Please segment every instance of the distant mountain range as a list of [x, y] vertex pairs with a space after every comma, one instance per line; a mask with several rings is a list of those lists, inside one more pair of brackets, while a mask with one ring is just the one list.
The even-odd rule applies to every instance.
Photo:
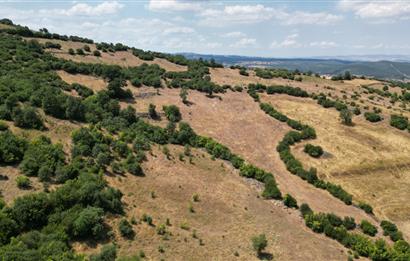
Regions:
[[283, 68], [291, 70], [297, 69], [303, 71], [310, 71], [321, 74], [336, 75], [348, 71], [356, 75], [366, 75], [364, 76], [386, 79], [391, 79], [410, 80], [410, 56], [402, 55], [366, 55], [348, 56], [322, 57], [300, 58], [274, 58], [254, 57], [231, 55], [208, 55], [192, 53], [181, 53], [188, 58], [197, 59], [201, 58], [206, 59], [213, 59], [218, 62], [228, 66], [233, 65], [239, 65], [247, 67], [260, 67]]

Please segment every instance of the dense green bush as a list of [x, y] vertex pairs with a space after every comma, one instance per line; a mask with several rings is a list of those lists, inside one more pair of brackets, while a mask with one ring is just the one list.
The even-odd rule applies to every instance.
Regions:
[[364, 115], [366, 120], [372, 122], [378, 122], [382, 120], [383, 120], [382, 116], [379, 114], [372, 112], [365, 112]]
[[358, 207], [359, 205], [359, 208], [363, 209], [366, 213], [371, 214], [373, 214], [373, 208], [368, 204], [363, 202], [359, 202]]
[[360, 228], [362, 229], [363, 233], [364, 233], [371, 236], [375, 236], [377, 233], [377, 228], [368, 221], [366, 220], [362, 220], [360, 224]]
[[16, 179], [16, 183], [18, 188], [23, 189], [27, 189], [31, 187], [31, 182], [29, 178], [25, 176], [18, 176]]
[[304, 147], [304, 152], [310, 155], [311, 157], [318, 158], [323, 155], [323, 151], [322, 147], [318, 146], [315, 146], [311, 144], [306, 144]]
[[180, 121], [182, 117], [180, 111], [178, 107], [174, 105], [170, 105], [168, 106], [163, 106], [163, 109], [168, 120], [172, 122], [178, 122]]
[[132, 238], [134, 234], [133, 228], [132, 227], [130, 223], [125, 219], [121, 219], [121, 221], [119, 223], [118, 228], [120, 232], [121, 236], [128, 238]]
[[409, 121], [407, 117], [401, 115], [397, 115], [393, 114], [390, 119], [390, 125], [398, 129], [403, 130], [407, 129], [409, 125]]
[[391, 240], [395, 242], [403, 239], [403, 236], [401, 232], [400, 232], [395, 224], [391, 222], [386, 220], [382, 220], [380, 224], [383, 230], [383, 234], [384, 236], [388, 236], [392, 239]]
[[16, 107], [13, 111], [13, 113], [12, 117], [14, 122], [17, 127], [32, 129], [37, 129], [41, 130], [45, 128], [44, 127], [43, 122], [41, 118], [34, 108], [27, 106], [25, 106], [21, 108], [20, 107]]
[[283, 201], [285, 205], [286, 206], [290, 208], [298, 208], [297, 202], [295, 198], [293, 198], [290, 194], [286, 194], [284, 197]]
[[65, 155], [62, 149], [61, 144], [53, 145], [50, 140], [50, 139], [44, 136], [40, 136], [31, 142], [28, 147], [20, 166], [21, 171], [28, 176], [37, 176], [43, 181], [48, 181], [54, 177], [56, 168], [60, 165], [64, 164], [65, 159]]
[[25, 151], [27, 147], [27, 143], [26, 140], [20, 138], [14, 135], [9, 131], [2, 131], [4, 132], [0, 132], [0, 164], [12, 164], [20, 162], [23, 158]]

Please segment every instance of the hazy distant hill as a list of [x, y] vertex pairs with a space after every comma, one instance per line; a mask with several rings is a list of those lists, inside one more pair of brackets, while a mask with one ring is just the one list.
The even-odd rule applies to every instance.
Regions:
[[[228, 65], [241, 65], [251, 67], [267, 67], [284, 68], [292, 70], [298, 69], [304, 71], [311, 71], [323, 74], [338, 74], [348, 70], [354, 74], [359, 75], [363, 75], [386, 79], [410, 79], [410, 63], [407, 56], [396, 56], [392, 57], [382, 56], [357, 56], [357, 60], [353, 60], [356, 56], [347, 57], [340, 57], [340, 59], [314, 58], [292, 58], [288, 59], [282, 58], [272, 58], [252, 57], [229, 55], [207, 55], [188, 53], [183, 54], [188, 58], [193, 58], [214, 59], [218, 62]], [[395, 61], [382, 60], [380, 61], [373, 61], [378, 58], [390, 58]], [[372, 61], [365, 61], [366, 57]]]

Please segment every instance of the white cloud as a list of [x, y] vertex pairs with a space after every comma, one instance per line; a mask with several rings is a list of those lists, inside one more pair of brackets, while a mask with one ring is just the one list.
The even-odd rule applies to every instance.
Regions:
[[238, 41], [230, 45], [230, 47], [237, 48], [255, 47], [257, 46], [257, 42], [256, 39], [252, 38], [243, 38]]
[[395, 1], [390, 0], [380, 1], [365, 1], [355, 2], [347, 0], [341, 0], [339, 3], [339, 7], [345, 11], [351, 11], [357, 16], [361, 18], [385, 18], [389, 17], [394, 18], [398, 18], [404, 16], [410, 16], [410, 2], [406, 1]]
[[317, 42], [312, 42], [308, 45], [312, 47], [325, 48], [331, 48], [336, 47], [339, 45], [332, 41], [319, 41]]
[[295, 33], [294, 34], [288, 35], [284, 40], [280, 42], [276, 41], [272, 42], [271, 46], [269, 47], [274, 48], [298, 48], [302, 46], [297, 40], [299, 36], [299, 34]]
[[199, 16], [203, 19], [199, 23], [203, 25], [216, 26], [224, 26], [228, 24], [248, 24], [260, 22], [268, 20], [272, 18], [274, 14], [274, 9], [260, 4], [257, 5], [231, 5], [225, 6], [222, 10], [218, 9], [206, 9], [200, 12]]
[[225, 38], [241, 38], [246, 37], [246, 34], [242, 32], [238, 31], [235, 31], [231, 32], [224, 34], [220, 35]]
[[[92, 16], [97, 15], [97, 16], [101, 15], [112, 14], [116, 13], [122, 9], [123, 5], [120, 3], [116, 1], [106, 1], [108, 2], [103, 2], [95, 6], [92, 6], [86, 3], [78, 3], [73, 6], [67, 10], [62, 10], [61, 13], [70, 16], [83, 15]], [[59, 10], [55, 8], [54, 12], [59, 12]]]
[[170, 27], [164, 30], [163, 33], [164, 35], [175, 34], [185, 34], [194, 33], [195, 31], [194, 29], [189, 27], [184, 27], [177, 26], [173, 27]]
[[255, 5], [228, 5], [221, 9], [206, 9], [200, 12], [199, 15], [201, 17], [200, 24], [211, 26], [223, 26], [235, 24], [249, 24], [258, 23], [271, 20], [275, 20], [284, 25], [314, 24], [319, 25], [332, 24], [341, 20], [343, 17], [339, 15], [336, 15], [324, 12], [319, 12], [315, 13], [298, 11], [290, 12], [283, 9], [278, 9], [270, 7], [267, 7], [261, 4]]
[[196, 2], [183, 1], [177, 0], [150, 0], [148, 6], [149, 9], [153, 11], [167, 11], [165, 12], [174, 11], [198, 11], [202, 8], [201, 7], [200, 3]]
[[342, 20], [342, 16], [338, 15], [331, 14], [323, 12], [313, 13], [297, 11], [296, 12], [290, 13], [282, 12], [278, 17], [284, 25], [290, 25], [309, 24], [324, 25], [328, 24], [332, 24], [341, 20]]

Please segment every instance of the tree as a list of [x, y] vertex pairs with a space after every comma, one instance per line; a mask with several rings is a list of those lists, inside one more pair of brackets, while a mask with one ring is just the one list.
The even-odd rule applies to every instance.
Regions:
[[253, 248], [256, 252], [258, 256], [260, 255], [262, 251], [266, 248], [268, 243], [266, 238], [265, 234], [260, 234], [260, 235], [252, 237], [251, 239]]
[[287, 207], [294, 208], [298, 208], [297, 202], [295, 198], [293, 198], [290, 194], [286, 194], [283, 201], [284, 201], [284, 203]]
[[169, 105], [171, 106], [163, 106], [163, 109], [168, 120], [172, 122], [178, 122], [180, 121], [182, 117], [180, 111], [178, 107], [174, 105]]
[[115, 261], [117, 257], [117, 247], [113, 244], [109, 244], [111, 245], [104, 245], [101, 250], [99, 254], [93, 255], [90, 257], [90, 261]]
[[125, 219], [121, 219], [121, 220], [118, 226], [120, 232], [123, 237], [128, 238], [132, 238], [134, 234], [133, 228], [132, 227], [130, 223]]
[[343, 124], [347, 125], [349, 126], [353, 124], [352, 119], [352, 112], [348, 109], [343, 109], [342, 111], [341, 109], [339, 116]]
[[187, 104], [188, 101], [187, 100], [188, 92], [186, 88], [181, 88], [180, 93], [181, 94], [179, 94], [181, 98], [183, 103], [186, 104]]
[[42, 120], [34, 108], [27, 106], [22, 107], [24, 108], [17, 107], [13, 112], [13, 119], [17, 127], [32, 129], [37, 129], [41, 130], [45, 128], [44, 127]]
[[362, 229], [363, 233], [367, 234], [371, 236], [375, 236], [377, 233], [377, 228], [368, 221], [366, 220], [362, 220], [360, 224], [360, 228]]
[[94, 50], [93, 53], [94, 56], [99, 57], [101, 56], [101, 52], [97, 50]]
[[351, 71], [345, 71], [343, 78], [345, 80], [352, 80], [352, 76], [350, 72]]
[[158, 119], [158, 115], [156, 111], [156, 106], [154, 104], [150, 103], [148, 109], [148, 113], [150, 118], [153, 119]]
[[68, 51], [69, 54], [71, 55], [75, 55], [75, 53], [74, 49], [70, 48]]
[[16, 177], [16, 181], [18, 188], [23, 189], [29, 189], [31, 186], [31, 182], [29, 178], [23, 175]]
[[323, 151], [322, 147], [318, 146], [315, 146], [311, 144], [306, 144], [304, 148], [304, 152], [310, 155], [311, 157], [318, 158], [323, 155]]

